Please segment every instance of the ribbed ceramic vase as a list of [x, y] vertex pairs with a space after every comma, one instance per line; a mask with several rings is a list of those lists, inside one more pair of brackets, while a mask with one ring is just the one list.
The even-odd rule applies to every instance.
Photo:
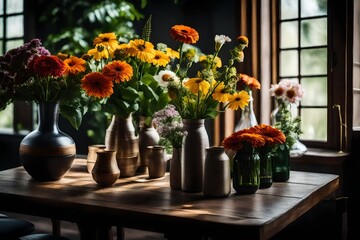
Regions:
[[203, 187], [203, 175], [204, 165], [206, 154], [206, 148], [209, 147], [209, 140], [207, 132], [204, 125], [205, 121], [204, 119], [183, 119], [183, 128], [186, 133], [182, 141], [181, 169], [181, 185], [182, 191], [187, 192], [201, 192]]
[[38, 105], [38, 125], [36, 129], [24, 137], [20, 144], [19, 152], [21, 161], [24, 168], [34, 180], [41, 181], [55, 181], [60, 179], [68, 172], [72, 165], [76, 154], [76, 148], [74, 140], [68, 135], [62, 132], [58, 127], [59, 107], [59, 103], [55, 102], [40, 102]]
[[203, 188], [203, 192], [204, 196], [209, 197], [225, 197], [229, 195], [231, 191], [230, 163], [229, 158], [225, 152], [225, 149], [221, 146], [211, 146], [213, 147], [206, 148], [207, 154], [206, 153], [204, 172]]
[[147, 147], [149, 146], [153, 146], [158, 144], [160, 137], [158, 133], [154, 127], [152, 121], [150, 125], [149, 125], [145, 123], [143, 118], [141, 118], [140, 121], [139, 142], [139, 149], [140, 165], [137, 170], [138, 173], [146, 173], [148, 169], [147, 168], [147, 161], [146, 163], [147, 155]]
[[139, 165], [139, 137], [135, 133], [135, 128], [132, 119], [132, 115], [127, 116], [129, 117], [124, 118], [114, 115], [110, 124], [106, 131], [105, 140], [106, 149], [116, 151], [116, 158], [120, 171], [120, 177], [129, 177], [134, 176]]

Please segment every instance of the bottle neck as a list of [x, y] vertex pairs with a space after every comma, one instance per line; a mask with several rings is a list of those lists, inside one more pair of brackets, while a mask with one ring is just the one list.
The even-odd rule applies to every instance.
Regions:
[[37, 130], [41, 131], [54, 132], [52, 131], [58, 132], [59, 130], [58, 126], [59, 108], [59, 103], [57, 102], [40, 102], [38, 105], [38, 126]]

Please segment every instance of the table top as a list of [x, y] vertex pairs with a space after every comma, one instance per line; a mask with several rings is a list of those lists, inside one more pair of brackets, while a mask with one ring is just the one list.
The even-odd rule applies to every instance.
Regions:
[[205, 198], [202, 193], [187, 193], [171, 189], [169, 185], [169, 176], [167, 172], [164, 178], [154, 179], [149, 179], [147, 175], [140, 175], [132, 177], [118, 179], [114, 186], [106, 188], [99, 187], [86, 170], [86, 159], [76, 159], [70, 171], [61, 180], [54, 182], [34, 182], [22, 167], [6, 170], [0, 172], [0, 210], [4, 211], [15, 212], [76, 222], [91, 221], [147, 230], [163, 232], [185, 231], [189, 232], [194, 231], [204, 236], [220, 236], [225, 237], [240, 236], [246, 236], [252, 239], [268, 239], [284, 228], [318, 203], [336, 191], [339, 186], [339, 179], [338, 175], [317, 173], [291, 171], [290, 178], [287, 182], [278, 182], [266, 189], [259, 189], [255, 194], [239, 195], [233, 189], [229, 196], [224, 198]]

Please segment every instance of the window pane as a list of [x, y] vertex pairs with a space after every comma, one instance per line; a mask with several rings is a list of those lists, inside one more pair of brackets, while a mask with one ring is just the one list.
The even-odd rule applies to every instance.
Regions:
[[8, 38], [19, 37], [23, 37], [24, 35], [24, 30], [23, 15], [19, 15], [21, 16], [17, 16], [9, 17], [7, 18], [6, 27], [7, 25], [6, 37]]
[[298, 51], [294, 50], [290, 50], [292, 51], [281, 51], [280, 54], [280, 75], [281, 77], [290, 76], [297, 76], [299, 71], [298, 68]]
[[0, 40], [0, 55], [4, 55], [3, 50], [3, 42], [4, 41]]
[[3, 111], [0, 111], [0, 129], [9, 128], [13, 129], [12, 128], [13, 122], [13, 104], [9, 104]]
[[8, 40], [6, 43], [6, 51], [7, 51], [14, 48], [21, 46], [24, 42], [22, 39], [20, 40]]
[[3, 19], [1, 16], [0, 21], [0, 38], [3, 38], [4, 37], [3, 34], [4, 29], [3, 28], [4, 22], [3, 24]]
[[360, 94], [359, 92], [355, 92], [353, 95], [353, 126], [355, 127], [359, 127], [360, 125], [360, 107], [359, 109], [360, 103]]
[[301, 81], [301, 85], [305, 91], [305, 94], [301, 101], [301, 105], [304, 106], [323, 106], [327, 105], [327, 78], [325, 77], [320, 77], [318, 78], [302, 78]]
[[302, 109], [301, 112], [301, 128], [303, 132], [300, 136], [301, 140], [323, 141], [327, 141], [327, 109], [310, 108], [308, 109]]
[[301, 74], [304, 75], [326, 74], [327, 74], [327, 50], [326, 48], [322, 48], [320, 49], [313, 49], [301, 50]]
[[8, 14], [15, 13], [22, 13], [23, 11], [23, 0], [10, 0], [10, 1], [8, 0], [6, 5], [7, 7], [7, 12]]
[[286, 19], [297, 18], [298, 16], [298, 0], [282, 0], [281, 3], [281, 19]]
[[305, 20], [301, 21], [301, 47], [316, 46], [323, 45], [327, 45], [327, 19], [325, 18], [321, 18], [319, 19]]
[[281, 35], [280, 48], [290, 48], [297, 47], [299, 46], [298, 39], [298, 22], [296, 21], [291, 21], [289, 22], [284, 22], [280, 24]]
[[4, 10], [3, 0], [0, 0], [0, 15], [2, 15], [4, 13], [3, 8]]
[[326, 15], [327, 13], [327, 0], [301, 0], [301, 17], [319, 16]]

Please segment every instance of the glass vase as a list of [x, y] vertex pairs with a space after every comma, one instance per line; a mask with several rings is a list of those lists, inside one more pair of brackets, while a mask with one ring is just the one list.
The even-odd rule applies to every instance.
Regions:
[[261, 189], [264, 188], [268, 188], [272, 186], [272, 160], [271, 162], [272, 155], [270, 151], [266, 149], [261, 149], [260, 151], [259, 149], [260, 165], [260, 184], [259, 188]]
[[286, 144], [281, 144], [283, 145], [278, 146], [275, 153], [273, 154], [272, 159], [272, 173], [273, 181], [276, 182], [284, 182], [288, 180], [290, 176], [290, 149], [288, 148]]
[[239, 121], [236, 125], [234, 130], [235, 132], [240, 130], [258, 125], [258, 124], [253, 108], [253, 102], [252, 91], [249, 91], [250, 99], [249, 103], [247, 106], [246, 105], [242, 111], [240, 120]]
[[260, 159], [259, 155], [256, 151], [252, 150], [250, 151], [237, 151], [233, 159], [233, 187], [237, 193], [242, 194], [252, 194], [256, 192], [259, 188], [260, 184]]

